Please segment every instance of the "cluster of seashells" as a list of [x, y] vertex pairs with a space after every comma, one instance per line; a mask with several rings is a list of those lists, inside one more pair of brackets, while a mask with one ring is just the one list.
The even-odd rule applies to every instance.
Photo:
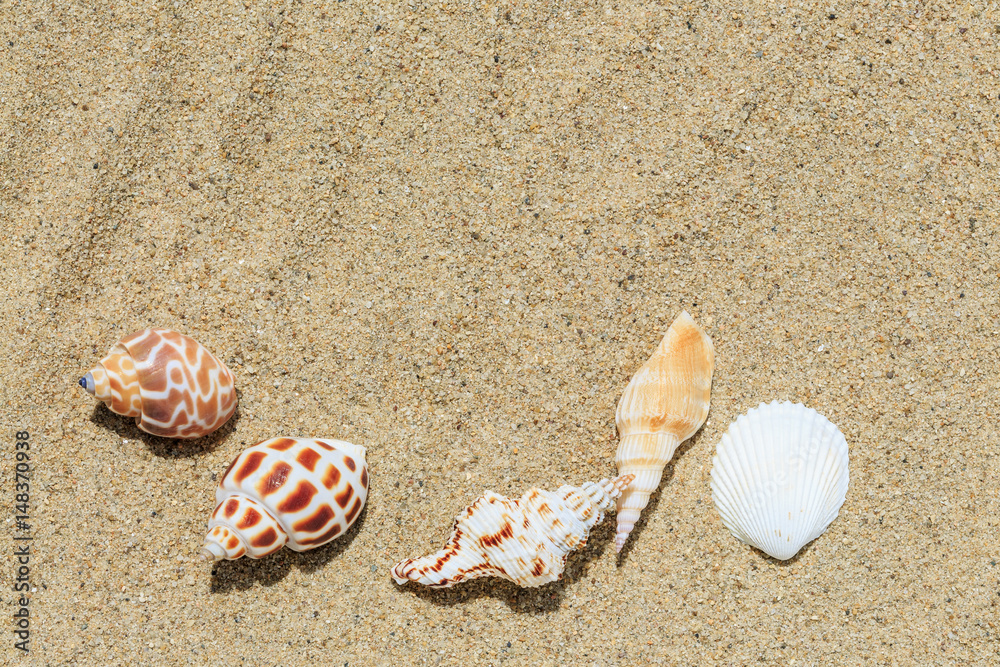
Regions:
[[[638, 369], [624, 391], [614, 415], [620, 439], [615, 459], [618, 477], [548, 491], [532, 488], [515, 500], [487, 491], [456, 517], [449, 539], [439, 552], [399, 562], [391, 570], [397, 583], [411, 581], [438, 588], [485, 576], [499, 576], [527, 588], [561, 579], [569, 553], [585, 546], [591, 531], [614, 508], [617, 514], [615, 550], [621, 552], [678, 446], [702, 428], [709, 411], [714, 362], [713, 343], [687, 312], [681, 312], [649, 359]], [[711, 473], [711, 495], [724, 524], [736, 538], [782, 561], [790, 558], [829, 527], [845, 501], [848, 484], [848, 448], [843, 434], [820, 414], [799, 404], [774, 401], [737, 418], [718, 443]], [[365, 447], [334, 439], [275, 437], [242, 451], [220, 479], [200, 559], [211, 562], [242, 557], [261, 558], [286, 546], [296, 552], [316, 548], [345, 533], [357, 519], [367, 499], [369, 481]], [[133, 417], [141, 430], [161, 437], [198, 438], [216, 431], [234, 415], [237, 400], [233, 373], [194, 339], [169, 329], [147, 329], [123, 338], [78, 384], [118, 414]]]
[[[319, 547], [342, 535], [357, 520], [366, 502], [369, 482], [365, 447], [335, 439], [278, 437], [260, 442], [242, 452], [223, 474], [216, 490], [216, 504], [199, 558], [211, 562], [244, 557], [262, 558], [285, 546], [298, 552]], [[136, 332], [120, 340], [98, 364], [79, 380], [79, 385], [117, 414], [133, 417], [141, 430], [158, 436], [182, 439], [205, 437], [222, 427], [235, 413], [237, 401], [234, 376], [224, 364], [194, 339], [172, 330], [152, 328]]]
[[[633, 375], [618, 404], [615, 418], [621, 441], [615, 454], [619, 477], [580, 487], [564, 486], [554, 493], [532, 488], [516, 501], [488, 491], [456, 517], [450, 538], [441, 550], [424, 557], [401, 561], [391, 572], [397, 583], [412, 581], [433, 587], [449, 587], [464, 580], [497, 575], [524, 587], [538, 586], [561, 578], [569, 552], [585, 546], [589, 533], [615, 501], [617, 510], [616, 551], [620, 553], [679, 445], [700, 430], [709, 413], [715, 351], [710, 339], [686, 311], [676, 318], [649, 360]], [[801, 405], [777, 402], [752, 410], [733, 424], [719, 445], [712, 473], [712, 494], [724, 523], [735, 537], [779, 559], [787, 559], [825, 531], [845, 500], [848, 480], [847, 443], [838, 429], [817, 413]]]

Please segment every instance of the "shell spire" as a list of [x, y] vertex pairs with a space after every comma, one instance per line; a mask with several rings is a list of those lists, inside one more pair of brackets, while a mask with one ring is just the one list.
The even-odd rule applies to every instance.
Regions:
[[711, 340], [685, 310], [674, 321], [650, 359], [637, 371], [624, 391], [616, 409], [616, 423], [620, 437], [616, 458], [619, 475], [634, 474], [635, 480], [617, 501], [617, 528], [615, 540], [616, 551], [620, 553], [652, 492], [658, 488], [664, 468], [681, 442], [692, 436], [703, 424], [709, 411], [711, 386], [714, 367], [714, 349]]
[[555, 493], [531, 488], [519, 499], [511, 499], [488, 491], [456, 517], [451, 537], [440, 551], [424, 557], [401, 561], [392, 570], [392, 575], [398, 584], [412, 581], [436, 588], [445, 588], [466, 580], [488, 576], [503, 577], [523, 587], [536, 587], [562, 578], [568, 552], [585, 547], [590, 530], [600, 522], [632, 479], [630, 474], [611, 480], [585, 483], [582, 487], [562, 486]]

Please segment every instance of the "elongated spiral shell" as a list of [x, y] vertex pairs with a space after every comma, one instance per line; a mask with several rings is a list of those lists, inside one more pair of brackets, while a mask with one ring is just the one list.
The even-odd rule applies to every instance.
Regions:
[[79, 384], [89, 393], [105, 403], [114, 413], [134, 417], [139, 429], [157, 436], [185, 439], [198, 438], [212, 433], [228, 421], [235, 411], [237, 403], [234, 377], [227, 367], [194, 339], [173, 330], [153, 328], [132, 333], [115, 344], [104, 359], [79, 380]]
[[319, 547], [344, 533], [357, 519], [367, 499], [368, 477], [365, 448], [340, 440], [278, 437], [254, 445], [238, 456], [223, 476], [216, 491], [216, 507], [210, 519], [204, 545], [199, 555], [206, 562], [243, 557], [261, 558], [285, 546], [297, 552]]
[[589, 482], [580, 487], [566, 485], [553, 492], [531, 488], [519, 499], [512, 499], [487, 491], [469, 507], [457, 516], [450, 538], [441, 551], [424, 557], [402, 561], [392, 569], [392, 575], [399, 584], [412, 581], [436, 588], [446, 588], [465, 580], [489, 576], [503, 577], [523, 587], [536, 587], [561, 578], [568, 552], [585, 547], [590, 530], [601, 521], [616, 499], [632, 480], [631, 474], [609, 481]]
[[616, 458], [619, 475], [632, 474], [635, 480], [617, 502], [616, 550], [620, 552], [652, 494], [659, 486], [663, 470], [681, 442], [691, 437], [703, 425], [709, 410], [711, 385], [714, 368], [714, 349], [710, 339], [685, 310], [676, 318], [650, 359], [637, 371], [624, 391], [617, 407], [616, 422], [620, 437]]

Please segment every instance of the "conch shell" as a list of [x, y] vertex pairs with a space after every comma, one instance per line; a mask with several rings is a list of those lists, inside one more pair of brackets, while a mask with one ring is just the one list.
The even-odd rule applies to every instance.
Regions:
[[617, 528], [615, 540], [616, 551], [620, 553], [642, 510], [648, 504], [651, 493], [658, 488], [664, 468], [681, 442], [692, 436], [703, 425], [709, 410], [711, 385], [714, 367], [714, 348], [710, 339], [685, 310], [676, 318], [650, 359], [637, 371], [624, 391], [617, 407], [616, 422], [621, 440], [615, 457], [619, 475], [635, 475], [635, 480], [617, 501]]
[[531, 488], [519, 499], [510, 499], [488, 491], [456, 517], [451, 537], [441, 551], [424, 557], [402, 561], [391, 570], [397, 584], [413, 581], [437, 588], [450, 587], [462, 581], [487, 576], [499, 576], [524, 587], [536, 587], [561, 578], [568, 552], [585, 547], [590, 530], [601, 521], [616, 499], [633, 479], [631, 474], [612, 479], [585, 483], [582, 487], [562, 486], [555, 493]]

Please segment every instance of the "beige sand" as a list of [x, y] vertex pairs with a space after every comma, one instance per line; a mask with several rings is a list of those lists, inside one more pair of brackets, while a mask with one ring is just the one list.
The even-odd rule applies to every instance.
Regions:
[[[516, 3], [247, 2], [4, 3], [0, 7], [0, 193], [5, 301], [0, 328], [3, 508], [11, 517], [15, 430], [29, 429], [34, 444], [32, 654], [18, 658], [9, 633], [1, 650], [8, 664], [387, 665], [558, 664], [987, 664], [996, 657], [1000, 619], [998, 273], [1000, 14], [994, 3], [698, 3]], [[570, 561], [564, 581], [531, 591], [484, 579], [442, 593], [392, 583], [390, 565], [441, 546], [453, 516], [486, 488], [509, 495], [614, 475], [614, 407], [624, 386], [681, 308], [689, 310], [714, 340], [717, 364], [709, 422], [678, 453], [621, 558], [615, 559], [611, 518]], [[839, 519], [792, 562], [779, 564], [728, 535], [712, 505], [708, 484], [714, 445], [736, 415], [773, 398], [803, 401], [840, 425], [851, 446], [852, 484]], [[278, 434], [338, 437], [367, 446], [373, 491], [357, 528], [321, 550], [211, 566], [193, 563], [213, 502], [213, 480], [245, 446]], [[75, 380], [121, 336], [150, 324], [175, 328], [196, 337], [233, 368], [242, 395], [237, 421], [209, 440], [186, 445], [148, 437], [86, 396]], [[0, 567], [4, 608], [11, 610], [12, 557]]]

